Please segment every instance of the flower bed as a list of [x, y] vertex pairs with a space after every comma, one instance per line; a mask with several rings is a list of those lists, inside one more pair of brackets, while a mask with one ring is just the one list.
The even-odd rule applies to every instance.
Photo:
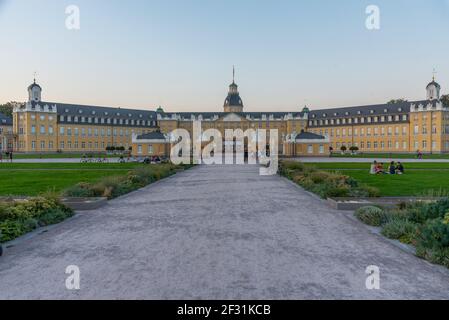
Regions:
[[299, 162], [289, 161], [281, 161], [279, 170], [280, 174], [290, 179], [307, 190], [317, 194], [322, 198], [337, 197], [379, 197], [379, 190], [361, 183], [351, 177], [337, 173], [319, 170], [313, 166], [304, 164]]
[[46, 197], [39, 197], [25, 200], [6, 202], [0, 202], [0, 243], [6, 242], [32, 231], [37, 228], [58, 223], [73, 215], [73, 211], [65, 206], [55, 197], [48, 196]]
[[443, 265], [449, 268], [449, 199], [443, 199], [436, 202], [427, 202], [405, 203], [393, 209], [386, 210], [374, 207], [364, 207], [356, 211], [356, 217], [363, 222], [371, 225], [380, 227], [384, 236], [391, 239], [398, 240], [403, 243], [413, 245], [416, 249], [416, 255], [431, 262]]
[[165, 164], [161, 165], [152, 165], [139, 167], [130, 171], [126, 175], [105, 177], [95, 183], [80, 183], [63, 191], [63, 196], [68, 197], [88, 198], [91, 197], [105, 197], [109, 199], [112, 199], [128, 193], [146, 186], [147, 185], [174, 174], [180, 170], [187, 168], [187, 166], [180, 166], [169, 164]]

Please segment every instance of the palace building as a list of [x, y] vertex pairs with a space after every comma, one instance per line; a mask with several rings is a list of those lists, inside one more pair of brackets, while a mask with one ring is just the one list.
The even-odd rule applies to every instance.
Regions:
[[238, 86], [233, 79], [221, 112], [165, 112], [161, 107], [154, 111], [69, 104], [42, 101], [42, 87], [34, 81], [28, 88], [28, 102], [15, 106], [12, 120], [0, 114], [0, 150], [27, 153], [52, 153], [56, 152], [73, 153], [104, 152], [107, 147], [121, 147], [126, 150], [132, 150], [134, 156], [168, 156], [171, 145], [170, 134], [174, 129], [185, 129], [192, 135], [194, 121], [201, 121], [202, 130], [218, 129], [224, 137], [226, 129], [240, 129], [244, 131], [262, 129], [277, 129], [279, 138], [278, 148], [280, 156], [328, 156], [330, 148], [338, 152], [343, 147], [349, 148], [356, 147], [360, 152], [381, 153], [412, 153], [418, 150], [429, 153], [449, 153], [449, 109], [440, 99], [441, 86], [433, 80], [426, 86], [427, 98], [421, 101], [391, 103], [379, 105], [311, 110], [305, 107], [295, 112], [245, 112]]

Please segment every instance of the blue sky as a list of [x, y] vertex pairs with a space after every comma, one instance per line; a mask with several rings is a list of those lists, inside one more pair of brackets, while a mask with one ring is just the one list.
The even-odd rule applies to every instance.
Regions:
[[[382, 103], [393, 98], [425, 99], [425, 86], [431, 79], [433, 67], [437, 69], [437, 78], [446, 93], [449, 87], [449, 0], [278, 0], [132, 0], [0, 0], [0, 103], [12, 100], [26, 101], [26, 88], [31, 82], [35, 71], [44, 90], [43, 99], [47, 101], [152, 109], [161, 104], [167, 111], [220, 111], [232, 77], [232, 65], [236, 65], [237, 73], [236, 79], [247, 111], [287, 111], [300, 109], [306, 104], [315, 109], [329, 107]], [[70, 31], [65, 28], [65, 7], [72, 4], [78, 5], [81, 11], [81, 31]], [[379, 5], [381, 12], [381, 30], [367, 31], [365, 8], [371, 4]]]

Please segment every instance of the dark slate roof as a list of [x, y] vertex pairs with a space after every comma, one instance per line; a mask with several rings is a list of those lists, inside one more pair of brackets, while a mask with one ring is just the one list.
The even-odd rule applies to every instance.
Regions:
[[137, 139], [140, 140], [160, 140], [165, 139], [164, 133], [163, 135], [160, 131], [156, 131], [154, 132], [148, 133], [141, 135], [137, 136]]
[[241, 107], [243, 106], [243, 102], [239, 95], [240, 94], [229, 94], [225, 100], [224, 106], [237, 106]]
[[42, 90], [43, 89], [39, 86], [41, 85], [39, 85], [34, 82], [34, 83], [29, 86], [28, 89], [30, 90], [34, 88], [35, 87], [36, 87]]
[[434, 85], [439, 88], [441, 88], [441, 87], [437, 82], [433, 81], [429, 83], [426, 88], [427, 88], [432, 85]]
[[[65, 117], [69, 116], [74, 117], [76, 116], [81, 117], [89, 117], [108, 118], [120, 120], [120, 119], [127, 120], [140, 120], [156, 122], [157, 120], [157, 115], [154, 111], [130, 109], [106, 107], [81, 105], [57, 103], [49, 102], [31, 102], [33, 106], [38, 104], [42, 106], [42, 105], [57, 106], [58, 117], [58, 121], [60, 121], [60, 115]], [[146, 123], [145, 125], [140, 125], [142, 126], [149, 127]], [[157, 123], [154, 124], [157, 126]]]
[[2, 113], [0, 113], [0, 125], [6, 125], [11, 126], [13, 125], [13, 121], [12, 118], [8, 117]]
[[310, 140], [320, 140], [327, 139], [323, 136], [308, 132], [304, 132], [304, 131], [297, 135], [296, 140], [301, 140], [305, 139]]
[[410, 108], [412, 103], [418, 104], [421, 103], [426, 104], [431, 102], [424, 99], [424, 101], [408, 102], [404, 102], [393, 104], [386, 104], [370, 105], [351, 107], [347, 107], [327, 109], [323, 109], [311, 111], [309, 115], [309, 120], [320, 119], [336, 119], [336, 118], [360, 116], [390, 115], [405, 114], [410, 112]]
[[[244, 112], [240, 113], [236, 112], [232, 114], [236, 114], [244, 118], [248, 115], [254, 118], [260, 118], [264, 115], [269, 116], [273, 115], [275, 119], [282, 118], [291, 113], [293, 117], [303, 117], [305, 113], [301, 112]], [[214, 117], [214, 116], [223, 117], [231, 113], [219, 112], [170, 112], [168, 113], [164, 113], [164, 116], [170, 117], [173, 115], [178, 115], [185, 119], [189, 119], [193, 114], [196, 118], [201, 115], [203, 116], [203, 119], [210, 119]]]

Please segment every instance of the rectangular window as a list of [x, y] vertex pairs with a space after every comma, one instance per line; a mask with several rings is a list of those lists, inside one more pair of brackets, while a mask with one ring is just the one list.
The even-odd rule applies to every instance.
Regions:
[[40, 134], [45, 134], [45, 127], [46, 126], [42, 125], [40, 127]]
[[142, 154], [142, 145], [138, 145], [138, 154]]
[[63, 136], [65, 132], [65, 128], [64, 127], [60, 127], [60, 135]]
[[308, 145], [308, 154], [313, 154], [313, 145]]

